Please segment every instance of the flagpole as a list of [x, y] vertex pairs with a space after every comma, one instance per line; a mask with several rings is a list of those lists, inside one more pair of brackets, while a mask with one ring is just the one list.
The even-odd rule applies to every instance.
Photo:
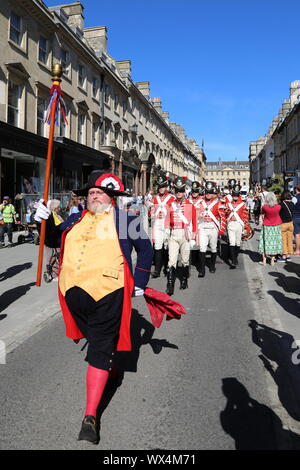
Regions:
[[[45, 177], [44, 184], [44, 191], [43, 195], [44, 203], [47, 206], [48, 198], [49, 185], [50, 179], [53, 148], [54, 133], [57, 102], [57, 95], [55, 95], [52, 105], [50, 113], [50, 126], [48, 142], [48, 146]], [[38, 264], [36, 282], [36, 286], [40, 288], [41, 282], [41, 278], [43, 263], [43, 257], [45, 237], [46, 225], [46, 220], [42, 220], [41, 224], [39, 249]], [[60, 85], [62, 73], [62, 68], [61, 64], [54, 64], [52, 68], [52, 77], [53, 87], [60, 88]]]

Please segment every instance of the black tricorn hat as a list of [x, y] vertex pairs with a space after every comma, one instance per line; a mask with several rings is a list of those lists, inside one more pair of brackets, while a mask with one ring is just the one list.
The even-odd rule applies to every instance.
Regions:
[[175, 191], [184, 192], [185, 192], [186, 184], [186, 182], [184, 178], [178, 177], [174, 180], [174, 185]]
[[96, 188], [102, 189], [106, 193], [111, 197], [121, 196], [125, 196], [130, 195], [124, 191], [124, 186], [119, 177], [113, 174], [109, 173], [105, 173], [99, 170], [94, 170], [89, 176], [87, 184], [82, 188], [73, 190], [74, 193], [79, 196], [87, 196], [89, 189]]
[[157, 184], [159, 188], [166, 187], [170, 186], [169, 185], [169, 182], [167, 177], [165, 173], [161, 172], [158, 176], [157, 180]]

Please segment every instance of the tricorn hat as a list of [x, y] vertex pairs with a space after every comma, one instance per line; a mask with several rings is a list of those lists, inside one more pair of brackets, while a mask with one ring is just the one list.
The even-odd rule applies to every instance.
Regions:
[[167, 187], [169, 186], [169, 182], [167, 177], [165, 173], [161, 172], [158, 176], [157, 178], [157, 182], [158, 188]]
[[212, 181], [207, 181], [205, 185], [205, 193], [210, 194], [217, 194], [217, 189], [215, 185]]
[[74, 193], [79, 196], [87, 196], [89, 189], [93, 188], [97, 188], [101, 189], [111, 197], [120, 196], [125, 196], [130, 195], [124, 191], [124, 186], [119, 177], [113, 174], [109, 173], [105, 173], [99, 170], [94, 170], [89, 176], [87, 184], [82, 188], [73, 190]]
[[186, 183], [185, 179], [181, 177], [177, 177], [174, 181], [174, 185], [175, 191], [184, 192], [185, 192], [186, 184]]

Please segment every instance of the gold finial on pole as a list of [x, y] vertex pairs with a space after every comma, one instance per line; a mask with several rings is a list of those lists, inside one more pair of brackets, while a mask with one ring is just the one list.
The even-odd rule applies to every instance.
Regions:
[[61, 82], [61, 78], [63, 73], [62, 65], [59, 63], [55, 63], [57, 64], [53, 64], [52, 69], [52, 81], [56, 81]]

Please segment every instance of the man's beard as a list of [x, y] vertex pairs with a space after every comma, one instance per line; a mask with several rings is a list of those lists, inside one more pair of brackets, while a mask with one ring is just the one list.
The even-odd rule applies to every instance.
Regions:
[[93, 214], [97, 214], [102, 212], [111, 207], [111, 203], [102, 203], [96, 202], [98, 203], [94, 203], [88, 204], [88, 210]]

